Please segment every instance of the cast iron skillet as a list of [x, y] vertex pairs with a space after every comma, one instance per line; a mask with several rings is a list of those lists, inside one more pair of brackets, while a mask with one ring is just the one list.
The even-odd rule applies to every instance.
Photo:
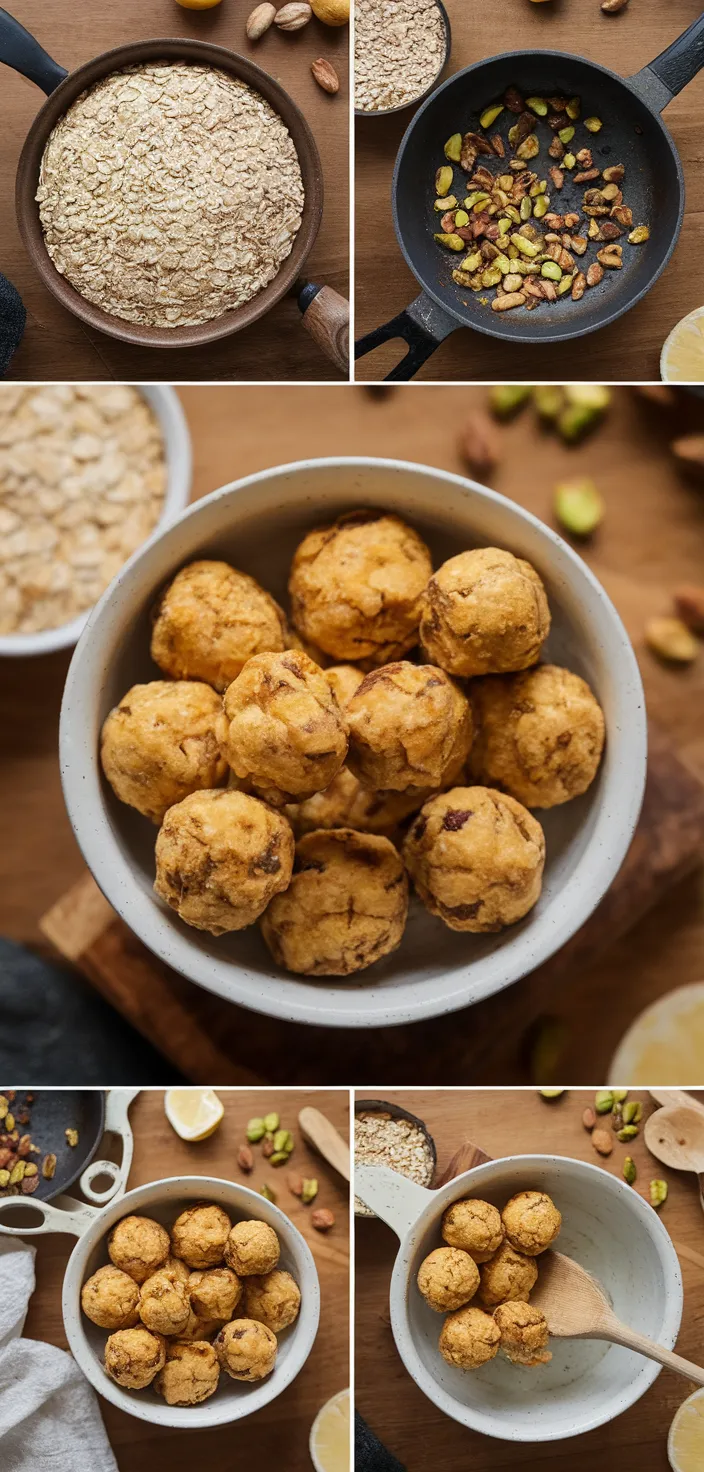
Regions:
[[[75, 1090], [53, 1089], [30, 1091], [19, 1089], [11, 1108], [21, 1114], [25, 1105], [31, 1117], [28, 1125], [16, 1124], [20, 1134], [29, 1133], [42, 1154], [28, 1157], [39, 1166], [40, 1184], [36, 1191], [26, 1198], [28, 1205], [35, 1200], [49, 1201], [68, 1190], [94, 1158], [105, 1129], [105, 1093], [101, 1090]], [[56, 1173], [50, 1181], [41, 1176], [42, 1160], [49, 1152], [57, 1155]], [[77, 1129], [79, 1137], [78, 1145], [70, 1147], [64, 1134], [67, 1128]], [[33, 1102], [27, 1103], [28, 1092]]]
[[[0, 60], [40, 86], [48, 97], [31, 126], [19, 160], [16, 182], [16, 210], [23, 243], [45, 284], [61, 303], [90, 326], [129, 343], [153, 347], [188, 348], [221, 339], [254, 323], [295, 286], [303, 314], [316, 302], [309, 327], [318, 342], [346, 374], [347, 370], [343, 325], [339, 320], [342, 299], [328, 287], [318, 288], [298, 281], [319, 229], [323, 205], [323, 171], [314, 137], [302, 113], [280, 84], [246, 58], [216, 45], [186, 38], [150, 40], [123, 45], [96, 57], [69, 75], [12, 16], [0, 8]], [[45, 248], [35, 196], [43, 151], [54, 126], [80, 94], [108, 74], [137, 63], [166, 59], [185, 61], [218, 68], [243, 81], [265, 97], [286, 124], [298, 153], [305, 191], [302, 222], [289, 257], [283, 263], [276, 277], [248, 303], [207, 323], [171, 328], [155, 328], [120, 320], [84, 299], [55, 268]], [[318, 332], [321, 317], [329, 314], [333, 318]]]
[[[358, 359], [390, 339], [404, 338], [410, 350], [387, 378], [406, 382], [459, 325], [512, 342], [541, 344], [579, 337], [610, 324], [644, 297], [663, 271], [675, 247], [684, 214], [684, 177], [677, 150], [659, 114], [704, 66], [704, 14], [660, 56], [628, 80], [596, 64], [562, 52], [543, 51], [506, 53], [464, 69], [439, 87], [416, 114], [401, 143], [393, 176], [392, 193], [395, 229], [404, 257], [423, 289], [407, 310], [357, 341], [355, 355]], [[583, 118], [595, 115], [603, 120], [602, 131], [592, 136], [579, 123], [571, 148], [590, 146], [596, 167], [625, 164], [624, 203], [632, 207], [634, 224], [649, 224], [651, 233], [648, 243], [634, 248], [624, 241], [623, 270], [606, 270], [603, 282], [574, 303], [569, 296], [530, 313], [521, 308], [497, 314], [453, 282], [451, 272], [459, 257], [438, 247], [433, 238], [434, 179], [446, 139], [456, 132], [477, 131], [479, 113], [511, 85], [516, 85], [523, 96], [580, 95]], [[552, 207], [562, 214], [582, 200], [584, 186], [569, 185], [567, 171], [564, 190], [552, 193]], [[547, 130], [539, 126], [543, 172], [547, 172]]]

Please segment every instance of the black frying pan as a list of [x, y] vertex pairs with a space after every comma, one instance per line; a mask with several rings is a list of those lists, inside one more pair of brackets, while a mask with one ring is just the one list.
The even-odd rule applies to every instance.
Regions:
[[[20, 1134], [29, 1133], [42, 1154], [29, 1156], [39, 1167], [40, 1185], [27, 1201], [38, 1200], [49, 1201], [68, 1190], [94, 1158], [105, 1129], [105, 1093], [101, 1090], [75, 1090], [52, 1089], [34, 1091], [18, 1090], [11, 1106]], [[51, 1153], [58, 1157], [54, 1179], [45, 1180], [40, 1173], [44, 1156]], [[80, 1138], [74, 1148], [68, 1144], [65, 1133], [67, 1128], [76, 1129]], [[18, 1118], [26, 1110], [31, 1121], [23, 1125]]]
[[[579, 337], [607, 325], [634, 306], [651, 288], [664, 269], [674, 249], [684, 214], [684, 177], [677, 150], [659, 114], [704, 66], [704, 13], [667, 50], [634, 76], [624, 79], [603, 67], [567, 53], [544, 51], [506, 53], [464, 69], [439, 87], [418, 111], [401, 142], [392, 183], [394, 224], [403, 255], [423, 289], [420, 296], [401, 314], [357, 341], [355, 355], [358, 359], [390, 339], [403, 338], [410, 350], [387, 378], [408, 381], [446, 338], [461, 325], [515, 343], [548, 343]], [[522, 308], [498, 314], [453, 282], [451, 272], [461, 258], [439, 247], [433, 238], [434, 179], [446, 139], [456, 132], [479, 131], [479, 113], [514, 84], [524, 96], [579, 95], [582, 101], [581, 117], [598, 116], [605, 126], [593, 136], [579, 122], [571, 150], [591, 147], [595, 167], [625, 164], [624, 203], [632, 207], [634, 224], [649, 224], [651, 234], [648, 243], [634, 248], [623, 239], [623, 270], [606, 270], [603, 282], [574, 303], [569, 296], [529, 312]], [[579, 208], [586, 185], [574, 185], [567, 170], [562, 192], [552, 191], [552, 209], [563, 214]], [[541, 158], [527, 166], [547, 172], [548, 130], [540, 124]], [[504, 139], [514, 115], [503, 113], [496, 124]], [[592, 247], [579, 263], [584, 268], [596, 257]]]

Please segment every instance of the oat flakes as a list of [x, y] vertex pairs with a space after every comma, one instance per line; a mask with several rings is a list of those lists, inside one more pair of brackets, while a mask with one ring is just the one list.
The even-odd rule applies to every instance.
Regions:
[[43, 385], [35, 387], [0, 385], [0, 635], [33, 633], [65, 624], [92, 606], [126, 559], [153, 530], [163, 506], [166, 483], [166, 466], [161, 431], [152, 410], [137, 389], [121, 385]]
[[56, 267], [83, 297], [119, 319], [155, 327], [173, 327], [208, 322], [254, 298], [277, 274], [301, 225], [304, 194], [300, 165], [291, 136], [281, 118], [259, 93], [221, 70], [184, 63], [154, 62], [111, 74], [79, 97], [52, 131], [43, 154], [37, 197], [47, 250]]
[[435, 0], [355, 0], [355, 106], [362, 111], [381, 111], [411, 103], [431, 86], [443, 65], [446, 47], [446, 34], [443, 19]]

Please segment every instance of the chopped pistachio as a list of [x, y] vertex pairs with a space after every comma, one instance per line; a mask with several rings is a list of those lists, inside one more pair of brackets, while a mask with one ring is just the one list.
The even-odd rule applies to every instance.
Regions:
[[436, 194], [440, 196], [446, 196], [449, 192], [452, 186], [454, 175], [454, 170], [448, 165], [438, 168], [435, 177], [435, 186]]
[[637, 1137], [639, 1133], [638, 1127], [632, 1124], [630, 1125], [626, 1125], [616, 1132], [618, 1140], [622, 1142], [627, 1142]]
[[636, 245], [647, 241], [650, 237], [650, 231], [648, 226], [636, 226], [628, 236], [629, 243]]
[[480, 116], [480, 124], [483, 129], [488, 129], [493, 124], [504, 109], [503, 104], [495, 104], [484, 110]]
[[623, 1163], [623, 1174], [624, 1178], [628, 1184], [633, 1185], [637, 1177], [637, 1171], [635, 1163], [632, 1157], [627, 1156]]
[[666, 1201], [668, 1194], [668, 1185], [666, 1181], [661, 1179], [655, 1179], [650, 1181], [649, 1193], [651, 1205], [657, 1209]]
[[577, 273], [575, 272], [570, 273], [572, 274], [564, 275], [557, 286], [557, 292], [558, 296], [562, 296], [572, 289], [571, 288]]
[[314, 1200], [318, 1193], [318, 1181], [314, 1178], [303, 1179], [303, 1184], [301, 1194], [301, 1199], [304, 1205], [308, 1205]]
[[493, 386], [490, 392], [490, 406], [493, 412], [498, 418], [507, 419], [513, 416], [524, 406], [531, 394], [531, 385], [506, 384]]
[[530, 97], [526, 99], [526, 106], [538, 116], [543, 117], [547, 115], [548, 107], [546, 100], [540, 97]]
[[465, 210], [459, 209], [455, 215], [455, 224], [456, 228], [461, 228], [466, 226], [469, 222], [469, 215]]
[[501, 280], [502, 274], [501, 270], [494, 263], [483, 271], [481, 281], [483, 287], [490, 287], [498, 285]]
[[560, 130], [557, 135], [562, 143], [566, 145], [570, 142], [575, 135], [575, 128], [570, 125]]
[[533, 259], [541, 253], [539, 247], [525, 237], [517, 233], [511, 235], [511, 240], [520, 253], [526, 256], [530, 259]]
[[478, 269], [482, 261], [481, 252], [477, 250], [466, 257], [464, 261], [460, 263], [460, 270], [467, 273], [472, 273]]
[[563, 273], [561, 268], [555, 261], [549, 260], [542, 264], [541, 269], [541, 276], [558, 283], [562, 278]]
[[[535, 387], [533, 391], [533, 399], [536, 410], [541, 419], [551, 421], [556, 419], [564, 403], [564, 396], [562, 388], [557, 385], [541, 385]], [[558, 291], [563, 287], [561, 282]], [[569, 279], [563, 276], [563, 280]]]
[[289, 1152], [282, 1150], [274, 1152], [270, 1157], [269, 1162], [273, 1167], [277, 1167], [288, 1161], [289, 1156]]
[[536, 157], [540, 151], [540, 147], [538, 139], [536, 135], [531, 133], [519, 146], [516, 150], [516, 154], [517, 158], [523, 161], [528, 161]]
[[511, 230], [511, 220], [507, 218], [499, 220], [498, 227], [500, 236], [506, 235]]
[[264, 1198], [273, 1203], [276, 1201], [276, 1195], [272, 1188], [266, 1182], [261, 1188], [259, 1192]]
[[[588, 537], [594, 532], [602, 520], [604, 513], [604, 503], [593, 481], [587, 477], [579, 480], [559, 484], [555, 489], [554, 504], [555, 515], [560, 525], [571, 535], [579, 537]], [[610, 1113], [616, 1102], [612, 1091], [600, 1091], [596, 1097], [595, 1106], [598, 1113]]]
[[519, 212], [521, 221], [526, 221], [531, 217], [533, 208], [530, 198], [528, 196], [524, 196], [520, 203]]
[[434, 210], [439, 213], [445, 213], [458, 207], [458, 199], [453, 195], [449, 195], [444, 197], [440, 197], [434, 201]]
[[568, 117], [573, 121], [579, 118], [581, 110], [581, 99], [575, 96], [569, 100], [565, 109]]
[[461, 133], [456, 133], [449, 138], [444, 146], [444, 152], [445, 156], [450, 162], [459, 163], [461, 155], [463, 136]]
[[641, 1101], [629, 1101], [623, 1105], [623, 1117], [625, 1125], [638, 1124], [642, 1121], [643, 1107]]
[[584, 125], [590, 133], [595, 134], [602, 130], [603, 122], [597, 117], [592, 116], [584, 120]]
[[253, 1118], [249, 1120], [246, 1133], [248, 1142], [253, 1143], [257, 1143], [262, 1140], [266, 1132], [266, 1125], [263, 1118]]
[[598, 1115], [612, 1112], [614, 1102], [614, 1098], [612, 1090], [600, 1090], [596, 1092], [594, 1106]]
[[574, 168], [576, 163], [576, 158], [574, 154], [569, 152], [564, 155], [562, 162], [562, 166], [567, 169], [570, 170]]
[[280, 1118], [279, 1114], [275, 1112], [271, 1112], [264, 1116], [263, 1121], [266, 1133], [274, 1133], [280, 1128]]
[[459, 235], [452, 233], [435, 233], [434, 238], [438, 243], [451, 250], [459, 252], [465, 250], [465, 242]]
[[613, 1096], [615, 1103], [620, 1104], [624, 1102], [628, 1097], [629, 1090], [627, 1089], [618, 1088], [613, 1090]]
[[540, 219], [547, 213], [550, 207], [550, 201], [547, 195], [543, 194], [536, 199], [534, 204], [533, 211], [535, 218]]

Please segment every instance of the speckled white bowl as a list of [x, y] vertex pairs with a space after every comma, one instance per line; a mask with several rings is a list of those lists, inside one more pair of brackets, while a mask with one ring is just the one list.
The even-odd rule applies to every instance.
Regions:
[[521, 1368], [499, 1356], [479, 1370], [465, 1373], [448, 1365], [436, 1348], [444, 1317], [430, 1309], [417, 1289], [416, 1275], [425, 1255], [441, 1244], [441, 1215], [450, 1203], [468, 1195], [485, 1199], [500, 1208], [520, 1189], [541, 1189], [549, 1193], [564, 1216], [557, 1247], [601, 1280], [618, 1316], [630, 1326], [671, 1350], [679, 1332], [683, 1303], [681, 1272], [672, 1241], [655, 1211], [630, 1187], [598, 1166], [556, 1156], [526, 1155], [492, 1161], [463, 1174], [436, 1192], [425, 1190], [385, 1167], [357, 1166], [353, 1189], [400, 1237], [401, 1245], [393, 1271], [390, 1293], [391, 1324], [399, 1354], [418, 1387], [448, 1416], [485, 1435], [518, 1442], [544, 1442], [577, 1436], [616, 1418], [638, 1400], [660, 1374], [660, 1366], [628, 1350], [596, 1340], [551, 1340], [552, 1362], [538, 1368]]
[[[71, 1352], [94, 1389], [126, 1413], [155, 1425], [194, 1430], [232, 1423], [258, 1411], [275, 1399], [293, 1381], [310, 1354], [318, 1329], [320, 1306], [319, 1280], [312, 1253], [300, 1232], [278, 1207], [247, 1187], [221, 1179], [197, 1176], [165, 1179], [133, 1189], [100, 1210], [60, 1197], [54, 1205], [17, 1198], [2, 1202], [3, 1232], [11, 1226], [12, 1212], [40, 1212], [43, 1219], [39, 1227], [19, 1226], [12, 1231], [29, 1238], [49, 1233], [69, 1233], [78, 1237], [64, 1275], [62, 1301], [64, 1324]], [[168, 1228], [188, 1205], [196, 1200], [220, 1204], [234, 1220], [256, 1218], [269, 1224], [278, 1234], [281, 1246], [280, 1266], [293, 1274], [301, 1289], [301, 1309], [295, 1324], [278, 1336], [279, 1348], [274, 1371], [265, 1379], [252, 1385], [238, 1382], [222, 1371], [216, 1393], [202, 1404], [189, 1407], [168, 1406], [152, 1387], [136, 1392], [115, 1384], [102, 1367], [107, 1334], [82, 1315], [80, 1300], [82, 1285], [99, 1267], [109, 1262], [106, 1237], [115, 1223], [132, 1212], [153, 1217]]]
[[[157, 532], [175, 519], [188, 503], [191, 485], [192, 459], [190, 437], [186, 420], [180, 401], [174, 389], [165, 385], [134, 385], [148, 402], [156, 417], [162, 434], [167, 468], [167, 478], [163, 507], [157, 526]], [[0, 657], [29, 657], [47, 654], [76, 644], [91, 614], [89, 609], [64, 625], [30, 634], [0, 635]]]
[[[417, 1020], [455, 1010], [506, 987], [544, 961], [579, 929], [608, 889], [626, 854], [640, 810], [646, 769], [646, 726], [642, 686], [632, 646], [612, 603], [587, 566], [559, 536], [518, 505], [466, 479], [423, 466], [388, 460], [342, 458], [313, 460], [275, 468], [228, 485], [200, 501], [137, 552], [113, 582], [94, 611], [74, 655], [65, 688], [60, 736], [62, 778], [68, 811], [86, 862], [108, 900], [142, 941], [175, 970], [226, 999], [282, 1019], [342, 1027], [379, 1026]], [[486, 544], [506, 547], [535, 564], [546, 583], [554, 619], [545, 656], [588, 679], [605, 709], [608, 747], [597, 778], [583, 798], [538, 815], [547, 835], [547, 858], [542, 899], [524, 921], [496, 935], [455, 934], [413, 900], [404, 941], [396, 952], [355, 978], [325, 982], [288, 975], [273, 962], [256, 927], [218, 939], [188, 927], [153, 895], [155, 829], [134, 811], [118, 803], [101, 776], [98, 753], [100, 727], [109, 710], [133, 683], [160, 677], [149, 656], [150, 612], [160, 587], [185, 563], [199, 556], [225, 558], [257, 578], [285, 603], [288, 571], [296, 545], [310, 527], [365, 504], [405, 516], [428, 540], [436, 565], [468, 546]]]

